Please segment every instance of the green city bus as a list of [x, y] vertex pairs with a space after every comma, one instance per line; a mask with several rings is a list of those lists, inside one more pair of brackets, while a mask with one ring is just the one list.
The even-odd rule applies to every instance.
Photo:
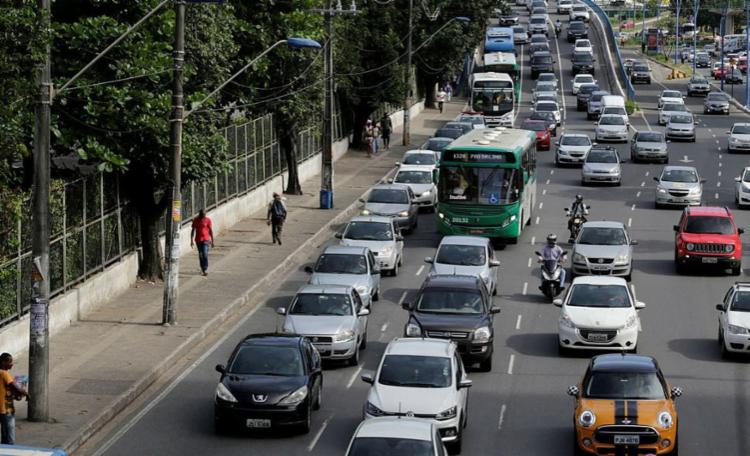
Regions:
[[520, 65], [518, 63], [515, 55], [511, 52], [492, 52], [490, 53], [485, 53], [483, 57], [483, 64], [480, 71], [474, 71], [477, 72], [487, 72], [506, 73], [514, 80], [515, 101], [520, 99], [521, 83]]
[[508, 243], [516, 243], [521, 235], [525, 226], [530, 224], [537, 191], [536, 160], [536, 136], [534, 132], [516, 129], [497, 128], [474, 130], [458, 138], [442, 152], [439, 167], [435, 174], [438, 188], [438, 200], [436, 211], [438, 231], [445, 235], [477, 235], [499, 240]]

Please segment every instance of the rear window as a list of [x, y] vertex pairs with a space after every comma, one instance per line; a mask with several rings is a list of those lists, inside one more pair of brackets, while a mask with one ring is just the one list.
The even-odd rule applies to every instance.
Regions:
[[551, 64], [552, 62], [552, 57], [548, 55], [544, 56], [536, 55], [534, 56], [533, 56], [531, 60], [532, 64]]

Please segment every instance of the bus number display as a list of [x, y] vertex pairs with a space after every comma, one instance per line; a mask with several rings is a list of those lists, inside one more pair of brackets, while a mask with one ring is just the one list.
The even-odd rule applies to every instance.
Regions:
[[447, 162], [479, 163], [515, 163], [514, 155], [507, 153], [494, 153], [465, 151], [445, 151], [444, 154], [443, 160]]

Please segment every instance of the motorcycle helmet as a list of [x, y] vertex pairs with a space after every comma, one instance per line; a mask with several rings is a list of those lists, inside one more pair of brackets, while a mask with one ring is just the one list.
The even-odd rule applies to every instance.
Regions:
[[556, 245], [557, 241], [557, 236], [554, 234], [549, 234], [546, 239], [548, 245], [552, 246]]
[[583, 196], [579, 194], [577, 194], [575, 198], [576, 198], [576, 202], [580, 202], [579, 203], [583, 201]]

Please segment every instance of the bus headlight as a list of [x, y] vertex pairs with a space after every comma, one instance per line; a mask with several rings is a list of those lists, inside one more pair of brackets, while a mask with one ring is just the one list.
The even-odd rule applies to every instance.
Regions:
[[504, 228], [508, 226], [517, 219], [516, 215], [514, 214], [505, 219], [501, 224], [501, 228]]

